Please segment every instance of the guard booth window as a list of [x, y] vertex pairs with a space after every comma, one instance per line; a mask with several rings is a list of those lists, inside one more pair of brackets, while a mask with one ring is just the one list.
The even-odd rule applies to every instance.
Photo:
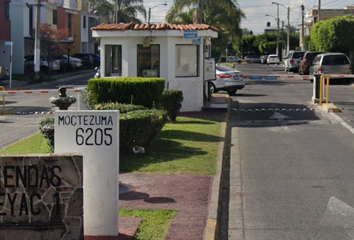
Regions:
[[197, 77], [198, 75], [198, 46], [196, 45], [176, 45], [176, 49], [175, 70], [175, 76], [178, 77]]
[[160, 46], [158, 45], [151, 45], [148, 47], [143, 47], [143, 45], [138, 45], [138, 49], [137, 54], [138, 54], [137, 61], [137, 76], [140, 77], [159, 77], [160, 71]]
[[105, 68], [105, 77], [112, 76], [122, 76], [122, 46], [120, 45], [106, 45], [105, 48], [105, 63], [106, 61]]

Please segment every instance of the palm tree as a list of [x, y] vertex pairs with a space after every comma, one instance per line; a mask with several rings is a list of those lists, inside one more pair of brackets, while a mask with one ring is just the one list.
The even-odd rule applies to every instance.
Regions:
[[[223, 32], [227, 33], [230, 39], [228, 40], [234, 40], [242, 35], [242, 30], [240, 27], [241, 19], [246, 17], [243, 12], [238, 6], [236, 0], [204, 0], [203, 13], [203, 18], [201, 22], [207, 24], [212, 25], [218, 27], [223, 30]], [[199, 8], [199, 0], [175, 0], [172, 6], [169, 10], [166, 17], [166, 21], [170, 23], [183, 23], [187, 24], [191, 21], [185, 22], [183, 18], [183, 13], [187, 13], [189, 16], [193, 16], [193, 22], [197, 22], [197, 17], [195, 17]]]
[[138, 23], [142, 23], [140, 22], [142, 21], [137, 18], [137, 14], [139, 13], [143, 15], [146, 22], [146, 11], [143, 5], [144, 0], [116, 0], [118, 3], [118, 11], [117, 9], [118, 17], [118, 23], [120, 22], [127, 23], [131, 22]]
[[[146, 20], [146, 11], [143, 5], [143, 0], [89, 0], [91, 7], [94, 8], [96, 13], [101, 17], [105, 19], [109, 23], [115, 23], [117, 18], [119, 24], [120, 22], [127, 23], [131, 22], [136, 23], [142, 23], [137, 17], [138, 14], [141, 14]], [[117, 5], [117, 12], [118, 16], [116, 19], [115, 11]]]

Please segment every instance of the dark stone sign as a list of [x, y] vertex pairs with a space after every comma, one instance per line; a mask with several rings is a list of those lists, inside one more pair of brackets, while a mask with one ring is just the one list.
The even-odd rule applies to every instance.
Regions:
[[0, 156], [0, 239], [18, 240], [27, 239], [83, 239], [83, 159], [82, 155], [56, 154], [46, 155], [4, 155]]

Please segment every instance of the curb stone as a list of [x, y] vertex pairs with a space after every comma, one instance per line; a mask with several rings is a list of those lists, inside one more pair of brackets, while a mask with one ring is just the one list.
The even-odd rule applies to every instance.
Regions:
[[228, 107], [227, 108], [226, 123], [223, 124], [222, 131], [222, 136], [224, 136], [224, 141], [220, 143], [219, 148], [218, 155], [217, 172], [213, 180], [210, 201], [209, 212], [205, 231], [204, 240], [213, 240], [218, 239], [219, 229], [219, 222], [220, 208], [222, 191], [223, 173], [223, 163], [225, 155], [225, 152], [227, 144], [226, 143], [228, 138], [227, 135], [227, 130], [229, 125], [230, 105], [231, 98], [227, 94], [227, 103]]

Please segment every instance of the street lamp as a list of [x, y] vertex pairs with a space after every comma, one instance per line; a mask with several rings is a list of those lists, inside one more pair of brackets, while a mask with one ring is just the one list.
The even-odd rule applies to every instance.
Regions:
[[[278, 8], [278, 15], [279, 13], [279, 5], [287, 9], [287, 17], [288, 21], [287, 32], [287, 54], [289, 53], [290, 49], [290, 7], [291, 6], [287, 7], [284, 5], [276, 2], [272, 2], [272, 4], [276, 4]], [[278, 23], [278, 33], [279, 31], [279, 21]]]
[[158, 6], [162, 5], [167, 6], [167, 4], [165, 3], [160, 3], [162, 4], [158, 4], [152, 7], [149, 7], [148, 18], [148, 23], [150, 24], [151, 13], [151, 9], [152, 9]]

